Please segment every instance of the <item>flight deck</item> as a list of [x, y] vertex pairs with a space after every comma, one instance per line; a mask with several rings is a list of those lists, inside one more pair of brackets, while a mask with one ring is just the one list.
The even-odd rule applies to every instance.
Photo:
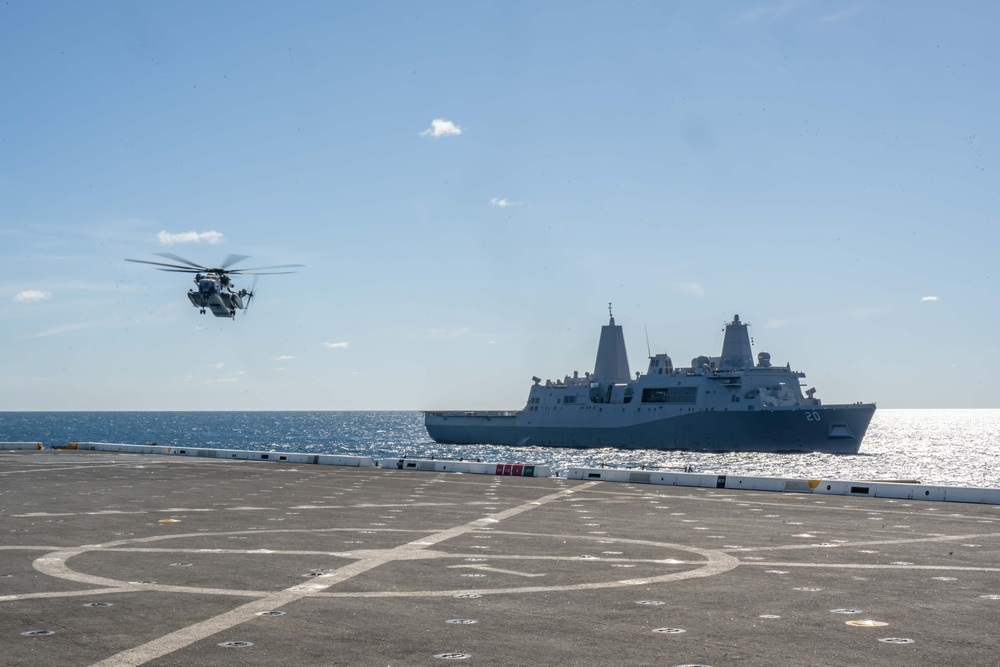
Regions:
[[1000, 507], [995, 505], [622, 483], [561, 477], [515, 477], [375, 467], [347, 467], [104, 452], [45, 450], [0, 452], [0, 647], [5, 665], [443, 665], [714, 665], [995, 665], [1000, 646]]

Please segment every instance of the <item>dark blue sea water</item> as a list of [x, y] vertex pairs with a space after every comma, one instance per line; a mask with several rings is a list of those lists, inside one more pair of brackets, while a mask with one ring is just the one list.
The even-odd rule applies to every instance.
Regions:
[[571, 466], [635, 466], [641, 464], [692, 466], [697, 472], [858, 480], [913, 479], [929, 484], [1000, 487], [1000, 410], [881, 410], [877, 411], [860, 454], [851, 456], [820, 454], [724, 454], [675, 452], [439, 445], [428, 438], [420, 412], [305, 412], [0, 412], [0, 441], [38, 441], [50, 447], [73, 441], [87, 441], [300, 452], [370, 455], [378, 460], [402, 455], [479, 458], [490, 461], [520, 461], [549, 464], [559, 472]]

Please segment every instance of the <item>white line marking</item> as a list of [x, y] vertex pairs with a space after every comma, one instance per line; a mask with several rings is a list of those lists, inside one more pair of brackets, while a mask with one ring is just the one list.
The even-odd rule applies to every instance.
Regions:
[[[137, 647], [119, 653], [94, 664], [93, 667], [133, 667], [172, 653], [203, 639], [255, 618], [259, 612], [272, 610], [306, 596], [316, 594], [334, 585], [395, 560], [411, 558], [425, 547], [458, 537], [479, 527], [482, 523], [478, 519], [462, 525], [447, 529], [391, 549], [369, 552], [372, 559], [348, 564], [324, 576], [323, 582], [296, 586], [245, 604], [231, 611], [179, 630]], [[493, 515], [497, 519], [509, 518], [589, 487], [598, 483], [593, 483], [554, 493]], [[40, 566], [65, 567], [64, 562], [53, 563], [36, 561], [36, 569]]]
[[756, 561], [758, 562], [740, 562], [744, 566], [753, 566], [815, 568], [856, 569], [889, 570], [924, 570], [958, 572], [1000, 572], [1000, 568], [982, 567], [968, 567], [941, 565], [898, 565], [851, 563], [805, 563], [771, 562]]
[[[823, 548], [861, 547], [883, 545], [916, 544], [931, 542], [947, 542], [959, 540], [966, 540], [1000, 537], [998, 533], [926, 536], [922, 537], [879, 540], [864, 540], [848, 542], [840, 542]], [[797, 544], [762, 547], [740, 547], [739, 552], [778, 551], [811, 549], [820, 548], [819, 544]]]
[[134, 467], [132, 463], [94, 463], [90, 464], [85, 464], [69, 467], [53, 468], [43, 464], [36, 468], [21, 470], [14, 470], [0, 471], [0, 475], [17, 474], [39, 472], [47, 472], [69, 470], [90, 469], [108, 467]]
[[543, 573], [528, 573], [511, 570], [502, 569], [484, 565], [467, 565], [461, 564], [459, 565], [449, 566], [449, 568], [464, 568], [514, 575], [524, 577], [541, 577], [546, 575]]
[[91, 589], [76, 591], [58, 591], [0, 596], [0, 601], [12, 601], [32, 599], [75, 597], [83, 597], [95, 595], [131, 592], [131, 590], [120, 587], [113, 588]]

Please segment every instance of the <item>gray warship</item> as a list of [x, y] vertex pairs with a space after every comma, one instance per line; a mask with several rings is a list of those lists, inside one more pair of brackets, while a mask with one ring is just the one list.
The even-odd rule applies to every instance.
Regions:
[[517, 411], [424, 411], [426, 428], [431, 439], [441, 444], [485, 444], [523, 446], [681, 450], [727, 452], [819, 452], [843, 454], [857, 453], [876, 408], [875, 403], [822, 404], [813, 387], [802, 393], [804, 373], [792, 370], [790, 366], [773, 366], [768, 352], [760, 352], [754, 361], [748, 325], [735, 316], [725, 327], [723, 346], [719, 357], [698, 356], [688, 368], [674, 367], [668, 354], [651, 355], [646, 373], [631, 376], [622, 329], [610, 314], [610, 323], [602, 327], [594, 372], [543, 382], [535, 376], [525, 407]]

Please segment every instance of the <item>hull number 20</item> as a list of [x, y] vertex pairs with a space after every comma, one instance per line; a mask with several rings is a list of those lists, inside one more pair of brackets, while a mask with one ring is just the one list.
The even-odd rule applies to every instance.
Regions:
[[817, 421], [817, 422], [821, 420], [821, 414], [815, 411], [806, 411], [805, 414], [807, 421]]

